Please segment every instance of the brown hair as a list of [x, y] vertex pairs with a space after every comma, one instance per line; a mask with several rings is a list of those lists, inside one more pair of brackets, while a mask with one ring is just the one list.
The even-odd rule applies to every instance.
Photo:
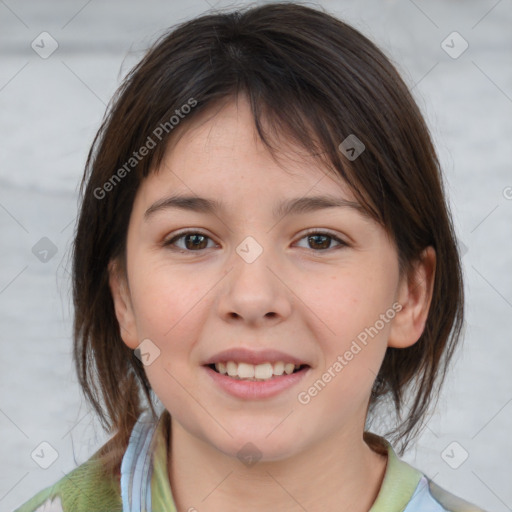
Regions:
[[[424, 331], [418, 342], [405, 349], [388, 348], [370, 398], [369, 414], [387, 397], [394, 405], [398, 422], [388, 434], [401, 443], [400, 455], [419, 432], [423, 420], [437, 398], [463, 325], [463, 286], [459, 254], [444, 191], [439, 163], [427, 128], [415, 101], [389, 59], [369, 40], [352, 27], [318, 9], [290, 3], [274, 3], [233, 12], [204, 15], [184, 23], [163, 35], [126, 77], [111, 102], [90, 150], [81, 187], [81, 205], [73, 249], [74, 355], [79, 383], [106, 430], [115, 434], [100, 453], [110, 470], [117, 470], [131, 430], [146, 401], [154, 414], [153, 395], [141, 362], [122, 341], [109, 287], [108, 262], [118, 260], [123, 268], [127, 228], [135, 195], [142, 180], [159, 166], [168, 143], [202, 111], [224, 101], [233, 101], [240, 92], [248, 96], [259, 135], [274, 155], [276, 149], [261, 122], [266, 120], [274, 138], [284, 133], [346, 181], [369, 214], [386, 229], [397, 247], [401, 273], [409, 273], [425, 248], [432, 245], [437, 255], [432, 301]], [[365, 152], [350, 162], [337, 146], [352, 133], [365, 144]], [[179, 126], [174, 129], [169, 119], [186, 104], [195, 106], [179, 119]], [[144, 156], [131, 161], [142, 146], [149, 146], [149, 138], [158, 143]], [[405, 405], [408, 409], [405, 420], [399, 421]]]

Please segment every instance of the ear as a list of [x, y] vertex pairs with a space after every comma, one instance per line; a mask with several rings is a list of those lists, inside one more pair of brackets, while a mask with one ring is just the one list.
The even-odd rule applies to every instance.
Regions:
[[124, 342], [129, 348], [134, 349], [139, 345], [135, 320], [129, 289], [126, 277], [119, 267], [119, 263], [113, 259], [108, 265], [109, 279], [109, 284], [115, 308], [115, 312], [120, 328], [120, 335]]
[[423, 333], [429, 310], [432, 296], [436, 264], [436, 254], [434, 248], [429, 246], [422, 253], [419, 260], [415, 264], [413, 270], [407, 276], [403, 276], [398, 288], [397, 299], [402, 307], [393, 320], [388, 341], [388, 346], [396, 348], [405, 348], [415, 344]]

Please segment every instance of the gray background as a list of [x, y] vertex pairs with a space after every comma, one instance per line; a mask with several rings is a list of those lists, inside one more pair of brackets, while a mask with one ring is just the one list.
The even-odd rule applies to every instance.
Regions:
[[[0, 374], [0, 510], [11, 510], [43, 487], [51, 484], [91, 455], [107, 438], [80, 397], [71, 360], [71, 317], [68, 255], [76, 213], [78, 185], [89, 146], [101, 120], [105, 106], [126, 72], [142, 55], [144, 50], [165, 28], [213, 8], [246, 5], [202, 0], [178, 1], [28, 1], [0, 0], [0, 232], [1, 238], [0, 299], [2, 364]], [[512, 510], [511, 462], [512, 458], [512, 382], [510, 369], [512, 358], [512, 174], [511, 170], [512, 110], [512, 1], [355, 1], [327, 0], [319, 3], [327, 10], [349, 22], [377, 43], [391, 58], [411, 88], [429, 124], [445, 171], [448, 192], [463, 257], [467, 296], [467, 323], [465, 341], [444, 389], [438, 408], [417, 444], [403, 457], [448, 490], [493, 512]], [[43, 60], [30, 46], [46, 30], [60, 45], [51, 56]], [[450, 57], [441, 44], [455, 30], [470, 46], [457, 58]], [[58, 459], [47, 469], [40, 468], [30, 456], [35, 449], [50, 461], [51, 452], [38, 446], [45, 440], [58, 452]], [[45, 236], [54, 244], [58, 253], [36, 256], [31, 249]], [[451, 35], [443, 46], [454, 54], [463, 49], [463, 40]]]

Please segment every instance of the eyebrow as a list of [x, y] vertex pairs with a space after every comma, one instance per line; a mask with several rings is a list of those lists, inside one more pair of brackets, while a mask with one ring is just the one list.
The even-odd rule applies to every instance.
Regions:
[[[307, 213], [329, 208], [350, 208], [356, 211], [364, 217], [370, 218], [370, 215], [359, 203], [341, 198], [329, 196], [308, 196], [286, 200], [273, 209], [273, 214], [275, 218]], [[143, 218], [147, 220], [157, 212], [170, 209], [178, 209], [200, 213], [210, 214], [214, 214], [225, 210], [224, 204], [218, 200], [196, 196], [188, 195], [173, 195], [173, 196], [162, 198], [151, 205], [146, 211]]]

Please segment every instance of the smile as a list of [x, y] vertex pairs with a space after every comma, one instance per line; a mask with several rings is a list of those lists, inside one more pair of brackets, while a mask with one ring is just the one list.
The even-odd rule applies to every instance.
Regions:
[[268, 362], [255, 365], [243, 362], [228, 361], [226, 362], [219, 362], [208, 366], [221, 375], [226, 375], [234, 379], [252, 381], [256, 382], [261, 381], [267, 381], [273, 378], [281, 376], [284, 374], [289, 375], [298, 371], [308, 365], [302, 365], [280, 361], [274, 363]]
[[[224, 394], [246, 401], [268, 399], [283, 393], [297, 385], [313, 369], [308, 365], [296, 365], [292, 363], [277, 362], [273, 363], [263, 363], [256, 365], [245, 363], [237, 363], [232, 360], [225, 363], [221, 362], [201, 366], [211, 380], [210, 382], [214, 389], [220, 390]], [[257, 379], [256, 375], [265, 377]], [[233, 373], [231, 377], [228, 372]], [[253, 375], [252, 377], [246, 375]]]

